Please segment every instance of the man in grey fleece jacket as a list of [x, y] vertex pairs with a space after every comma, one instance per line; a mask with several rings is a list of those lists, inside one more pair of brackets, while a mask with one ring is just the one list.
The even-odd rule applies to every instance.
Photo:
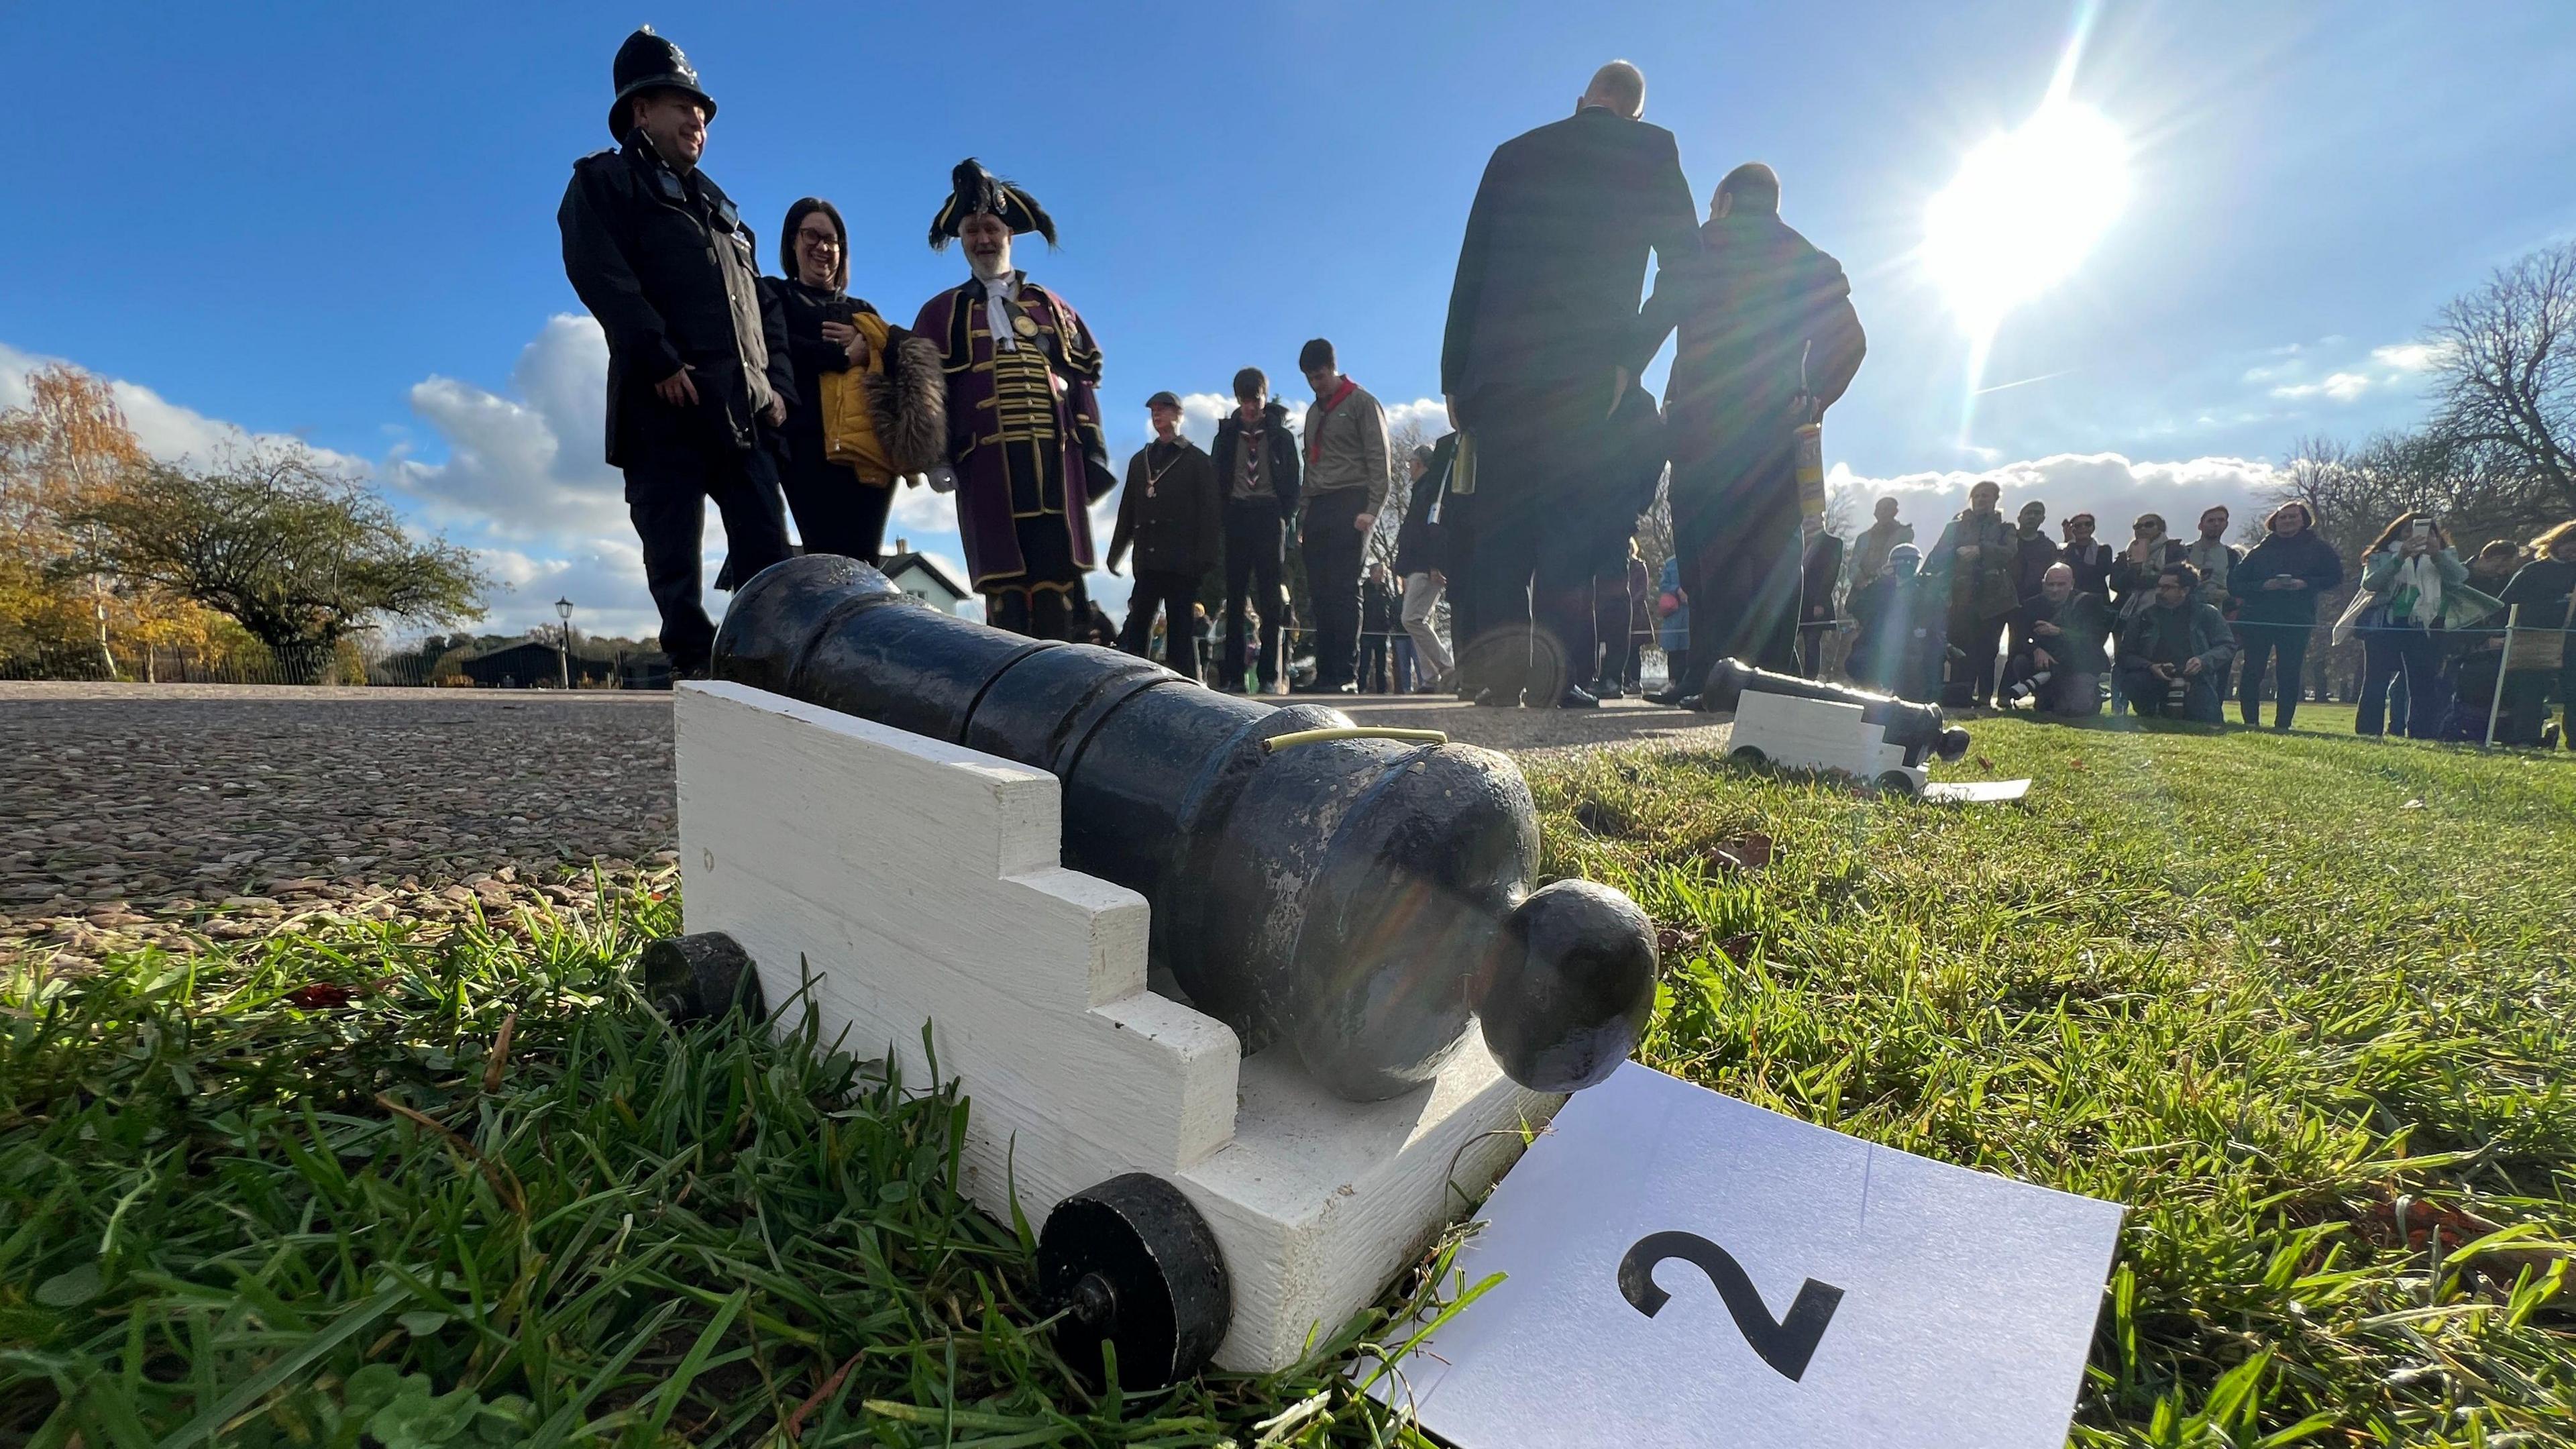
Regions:
[[1390, 486], [1390, 448], [1385, 413], [1378, 400], [1340, 373], [1332, 343], [1319, 337], [1304, 344], [1298, 365], [1315, 393], [1304, 427], [1305, 477], [1299, 535], [1314, 619], [1317, 674], [1307, 693], [1354, 693], [1360, 612], [1359, 587], [1366, 546]]

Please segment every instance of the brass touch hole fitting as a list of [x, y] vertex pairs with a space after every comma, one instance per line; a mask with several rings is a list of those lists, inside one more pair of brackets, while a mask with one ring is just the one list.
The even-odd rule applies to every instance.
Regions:
[[1386, 739], [1443, 746], [1450, 741], [1444, 731], [1425, 729], [1353, 727], [1320, 728], [1285, 733], [1265, 739], [1263, 745], [1266, 752], [1274, 753], [1284, 748], [1311, 743], [1347, 739]]

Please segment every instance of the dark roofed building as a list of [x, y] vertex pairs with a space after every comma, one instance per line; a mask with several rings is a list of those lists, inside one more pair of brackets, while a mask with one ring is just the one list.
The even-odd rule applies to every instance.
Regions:
[[908, 550], [908, 539], [897, 538], [894, 552], [884, 556], [881, 571], [905, 593], [923, 600], [942, 613], [953, 614], [972, 595], [927, 556]]
[[[496, 646], [462, 660], [458, 667], [471, 681], [486, 687], [558, 687], [567, 667], [557, 645], [539, 640], [524, 640]], [[569, 674], [575, 686], [601, 686], [617, 681], [618, 661], [574, 652], [569, 659]]]

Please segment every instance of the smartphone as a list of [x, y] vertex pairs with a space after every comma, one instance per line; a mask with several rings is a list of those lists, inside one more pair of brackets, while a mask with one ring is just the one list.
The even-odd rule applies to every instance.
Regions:
[[2429, 519], [2420, 518], [2413, 521], [2411, 528], [2412, 536], [2419, 539], [2430, 537], [2434, 531], [2434, 522]]

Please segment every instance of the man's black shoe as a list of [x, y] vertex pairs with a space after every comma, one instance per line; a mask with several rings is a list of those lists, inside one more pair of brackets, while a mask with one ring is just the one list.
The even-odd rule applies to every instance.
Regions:
[[1592, 709], [1600, 707], [1600, 699], [1586, 690], [1579, 687], [1569, 686], [1556, 702], [1556, 707], [1562, 709]]
[[1642, 697], [1651, 703], [1667, 707], [1681, 706], [1689, 697], [1681, 693], [1678, 687], [1669, 686], [1663, 689], [1646, 693]]
[[1346, 682], [1335, 687], [1335, 692], [1348, 695], [1355, 695], [1360, 692], [1358, 686], [1355, 682]]
[[1625, 698], [1625, 692], [1620, 685], [1607, 681], [1596, 681], [1588, 690], [1599, 700], [1607, 700]]
[[1471, 700], [1473, 704], [1480, 707], [1499, 708], [1517, 707], [1520, 702], [1520, 692], [1516, 690], [1508, 692], [1492, 688], [1487, 688], [1476, 693]]

